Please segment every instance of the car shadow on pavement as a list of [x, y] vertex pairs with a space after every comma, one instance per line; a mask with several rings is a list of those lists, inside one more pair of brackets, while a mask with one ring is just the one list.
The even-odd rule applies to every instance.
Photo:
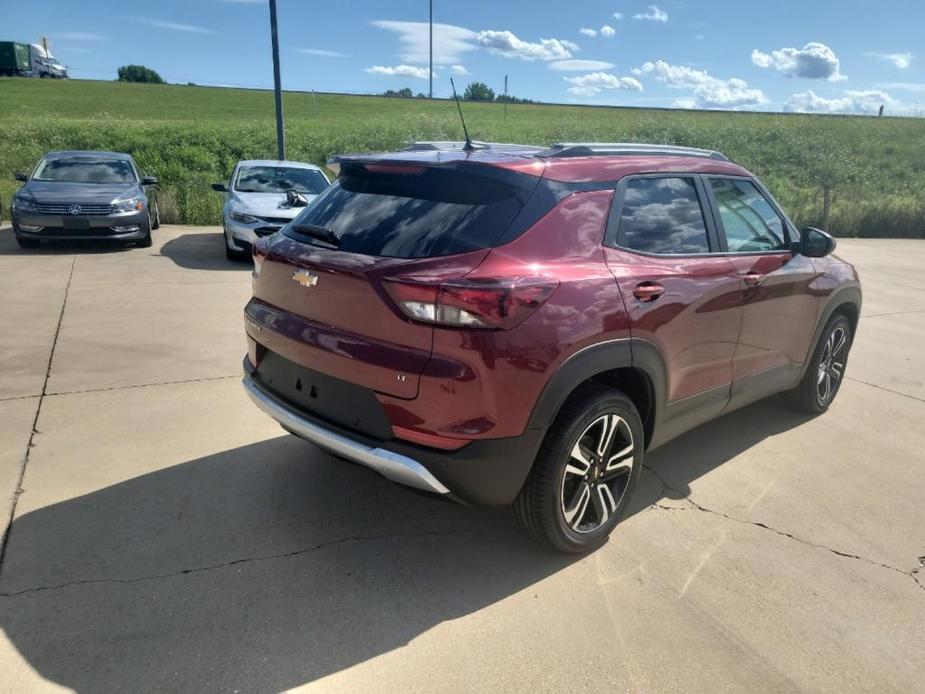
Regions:
[[220, 231], [213, 233], [184, 233], [165, 242], [161, 249], [161, 255], [169, 258], [180, 267], [197, 270], [252, 270], [252, 264], [249, 260], [235, 261], [228, 260], [225, 255], [224, 240], [224, 235]]
[[769, 437], [794, 428], [810, 420], [811, 415], [794, 411], [786, 407], [777, 396], [772, 396], [700, 426], [647, 454], [640, 481], [627, 509], [627, 516], [637, 513], [664, 498], [681, 499], [690, 495], [690, 483]]
[[[310, 682], [402, 647], [439, 624], [472, 613], [526, 589], [581, 559], [553, 554], [533, 544], [515, 528], [507, 509], [467, 508], [410, 493], [361, 468], [332, 459], [292, 436], [282, 436], [155, 471], [69, 500], [25, 513], [13, 523], [0, 579], [0, 628], [33, 669], [49, 680], [80, 692], [123, 690], [279, 691]], [[687, 490], [690, 482], [766, 437], [804, 421], [775, 404], [761, 403], [701, 428], [654, 453], [646, 463], [678, 490]], [[664, 496], [667, 490], [646, 470], [630, 513], [637, 513]], [[610, 542], [620, 542], [619, 528]]]
[[11, 227], [0, 228], [0, 256], [26, 256], [33, 255], [37, 256], [87, 254], [104, 254], [128, 251], [135, 246], [123, 242], [99, 240], [86, 241], [74, 240], [61, 240], [43, 241], [38, 248], [20, 248], [17, 243]]

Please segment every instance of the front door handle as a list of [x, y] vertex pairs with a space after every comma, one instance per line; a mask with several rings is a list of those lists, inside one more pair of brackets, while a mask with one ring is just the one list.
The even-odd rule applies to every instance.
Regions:
[[641, 301], [646, 302], [652, 302], [658, 299], [665, 292], [665, 288], [657, 282], [648, 281], [638, 283], [633, 291], [635, 297]]
[[755, 272], [748, 272], [743, 275], [743, 279], [746, 285], [750, 288], [754, 288], [760, 286], [764, 279], [765, 275]]

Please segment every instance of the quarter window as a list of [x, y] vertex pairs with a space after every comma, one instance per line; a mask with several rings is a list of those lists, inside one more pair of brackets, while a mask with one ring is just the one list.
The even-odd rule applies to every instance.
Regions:
[[729, 252], [756, 252], [776, 250], [782, 250], [786, 248], [783, 222], [781, 218], [755, 185], [750, 181], [739, 179], [710, 178], [709, 181], [721, 219]]
[[679, 255], [702, 254], [710, 252], [707, 231], [694, 179], [681, 177], [633, 178], [627, 182], [619, 225], [618, 244], [625, 248], [646, 253]]

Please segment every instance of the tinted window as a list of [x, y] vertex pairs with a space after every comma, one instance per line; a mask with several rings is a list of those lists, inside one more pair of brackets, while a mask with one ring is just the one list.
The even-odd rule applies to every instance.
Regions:
[[709, 178], [709, 180], [721, 218], [729, 252], [752, 252], [785, 249], [784, 225], [780, 217], [754, 184], [746, 180]]
[[132, 183], [136, 181], [134, 169], [128, 160], [81, 157], [76, 158], [46, 159], [40, 163], [33, 177], [33, 180], [84, 183]]
[[512, 222], [536, 184], [536, 178], [486, 167], [469, 167], [468, 171], [430, 167], [376, 165], [374, 171], [355, 165], [345, 168], [337, 182], [312, 201], [284, 233], [306, 243], [317, 243], [313, 239], [300, 235], [294, 227], [302, 223], [327, 228], [337, 237], [339, 250], [370, 255], [409, 258], [449, 255], [490, 247]]
[[653, 254], [693, 254], [706, 253], [710, 251], [704, 218], [693, 179], [676, 177], [631, 179], [627, 184], [619, 226], [619, 244], [626, 248]]
[[290, 190], [294, 190], [301, 193], [314, 194], [319, 193], [328, 187], [328, 182], [319, 171], [310, 169], [264, 166], [241, 167], [235, 185], [235, 191], [254, 193], [284, 193]]

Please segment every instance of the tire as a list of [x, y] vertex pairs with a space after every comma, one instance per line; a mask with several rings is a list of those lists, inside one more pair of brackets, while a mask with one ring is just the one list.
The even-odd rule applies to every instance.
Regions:
[[[641, 473], [644, 453], [643, 423], [635, 406], [621, 391], [597, 385], [582, 388], [569, 399], [548, 431], [529, 476], [514, 503], [514, 514], [520, 525], [537, 541], [564, 553], [581, 553], [596, 549], [604, 543], [624, 512]], [[608, 458], [612, 469], [607, 472]]]
[[36, 248], [40, 246], [40, 239], [25, 238], [17, 234], [15, 237], [18, 244], [20, 248]]
[[159, 209], [156, 198], [155, 200], [153, 219], [151, 223], [151, 229], [156, 230], [160, 228]]
[[145, 235], [139, 240], [135, 242], [135, 245], [140, 248], [148, 248], [152, 246], [152, 241], [151, 228], [150, 223], [147, 227]]
[[794, 389], [784, 392], [781, 396], [785, 404], [792, 409], [813, 414], [821, 414], [827, 410], [837, 394], [843, 380], [853, 336], [850, 323], [844, 314], [837, 313], [828, 321], [813, 351], [811, 359], [801, 380]]

